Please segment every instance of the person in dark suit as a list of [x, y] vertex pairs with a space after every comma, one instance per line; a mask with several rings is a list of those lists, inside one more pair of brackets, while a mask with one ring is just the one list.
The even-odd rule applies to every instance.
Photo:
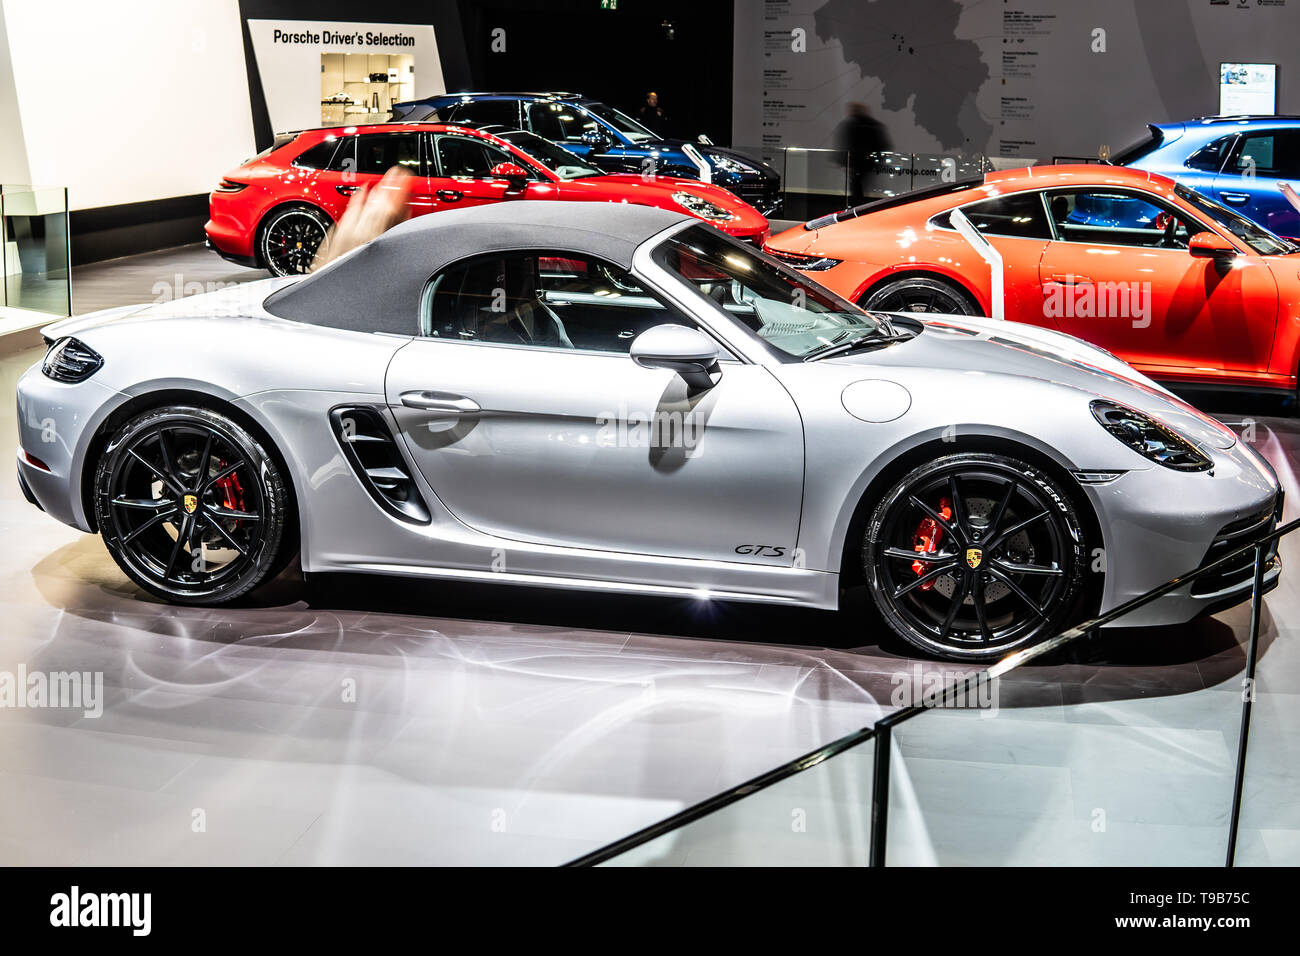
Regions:
[[637, 114], [637, 119], [653, 132], [664, 135], [664, 128], [667, 124], [667, 119], [660, 105], [657, 92], [652, 91], [647, 93], [645, 100]]
[[838, 152], [837, 163], [847, 165], [850, 205], [857, 205], [865, 201], [866, 180], [878, 158], [875, 154], [891, 151], [892, 145], [884, 126], [871, 116], [864, 103], [850, 103], [848, 109], [848, 115], [835, 130], [834, 139], [835, 148]]

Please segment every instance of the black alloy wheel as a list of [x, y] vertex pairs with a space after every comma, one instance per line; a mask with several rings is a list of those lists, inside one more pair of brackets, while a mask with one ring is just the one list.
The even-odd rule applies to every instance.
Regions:
[[237, 423], [209, 409], [179, 406], [148, 411], [125, 424], [110, 440], [99, 461], [95, 479], [95, 515], [101, 534], [113, 558], [129, 577], [151, 593], [171, 602], [186, 604], [220, 604], [237, 598], [278, 572], [289, 497], [278, 466], [255, 439]]
[[327, 235], [331, 223], [322, 213], [308, 206], [292, 206], [274, 211], [260, 229], [259, 255], [266, 268], [276, 276], [304, 274], [309, 271], [316, 254]]
[[904, 313], [908, 312], [965, 315], [980, 315], [980, 308], [965, 292], [944, 281], [922, 277], [914, 277], [889, 281], [865, 295], [858, 304], [865, 310]]
[[1087, 550], [1077, 511], [1069, 496], [1051, 478], [1027, 463], [1000, 454], [970, 453], [946, 456], [912, 470], [881, 499], [868, 522], [864, 552], [865, 569], [873, 598], [886, 622], [910, 644], [933, 655], [954, 660], [989, 661], [1058, 633], [1080, 609]]

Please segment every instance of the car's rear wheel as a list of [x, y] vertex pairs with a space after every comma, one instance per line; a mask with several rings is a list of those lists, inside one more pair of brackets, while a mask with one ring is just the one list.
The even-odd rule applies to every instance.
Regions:
[[276, 276], [303, 274], [309, 271], [317, 251], [327, 236], [331, 223], [325, 214], [310, 206], [299, 204], [278, 208], [269, 214], [259, 230], [258, 251], [263, 265]]
[[864, 568], [873, 598], [887, 624], [913, 646], [939, 657], [985, 662], [1060, 632], [1081, 609], [1087, 549], [1081, 521], [1068, 493], [1039, 469], [1016, 458], [986, 453], [958, 453], [918, 466], [897, 482], [879, 502], [868, 521], [864, 550]]
[[869, 291], [858, 303], [863, 309], [887, 312], [911, 312], [968, 315], [980, 315], [981, 311], [974, 299], [962, 289], [944, 280], [920, 276], [911, 276], [887, 281]]
[[186, 604], [222, 604], [245, 594], [276, 573], [285, 532], [289, 494], [277, 463], [248, 431], [223, 414], [193, 406], [174, 406], [148, 411], [127, 422], [109, 440], [99, 460], [95, 477], [95, 514], [103, 539], [115, 561], [129, 577], [148, 592], [172, 602]]

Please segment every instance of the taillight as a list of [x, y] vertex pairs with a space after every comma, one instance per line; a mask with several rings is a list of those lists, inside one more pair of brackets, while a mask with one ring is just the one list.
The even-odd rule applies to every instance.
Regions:
[[49, 349], [42, 364], [42, 372], [48, 377], [57, 381], [68, 383], [77, 383], [86, 380], [103, 365], [103, 358], [97, 352], [75, 338], [65, 337], [56, 341]]
[[238, 182], [223, 178], [217, 186], [214, 191], [222, 193], [233, 193], [238, 192], [246, 188], [248, 184]]

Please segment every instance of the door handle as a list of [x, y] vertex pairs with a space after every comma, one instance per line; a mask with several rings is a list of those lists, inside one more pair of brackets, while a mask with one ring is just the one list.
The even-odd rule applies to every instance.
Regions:
[[464, 194], [460, 191], [444, 189], [439, 189], [436, 194], [439, 199], [448, 202], [456, 202], [462, 199]]
[[340, 195], [347, 196], [351, 196], [356, 191], [358, 187], [354, 185], [336, 185], [335, 188]]
[[1093, 280], [1087, 276], [1072, 274], [1067, 275], [1053, 274], [1048, 277], [1047, 281], [1063, 285], [1084, 284], [1093, 284]]
[[441, 392], [413, 390], [401, 393], [402, 404], [407, 407], [448, 415], [474, 414], [482, 410], [479, 404], [466, 397]]
[[1246, 193], [1220, 191], [1220, 196], [1222, 200], [1230, 204], [1237, 205], [1241, 205], [1246, 203], [1250, 200], [1250, 195]]

